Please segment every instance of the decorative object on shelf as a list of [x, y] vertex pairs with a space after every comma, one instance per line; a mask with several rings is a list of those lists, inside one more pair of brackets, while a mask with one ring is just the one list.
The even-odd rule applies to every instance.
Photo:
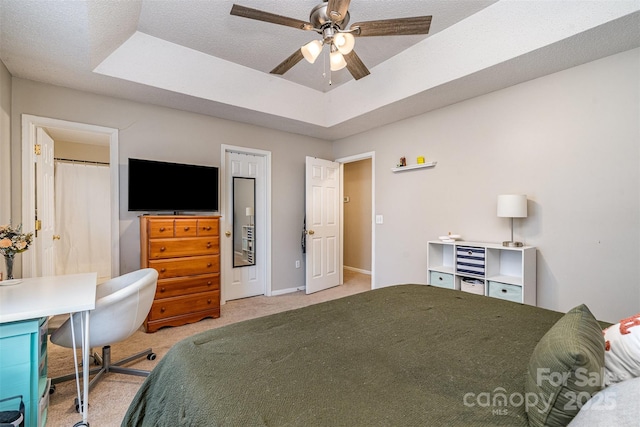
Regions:
[[405, 157], [401, 157], [399, 162], [397, 166], [400, 167], [405, 167], [406, 165], [406, 159]]
[[448, 234], [443, 236], [439, 236], [440, 241], [442, 241], [444, 243], [451, 243], [456, 241], [457, 240], [461, 240], [461, 236], [458, 234], [452, 234], [450, 231]]
[[513, 233], [514, 227], [513, 218], [527, 218], [527, 195], [518, 195], [510, 194], [508, 195], [498, 195], [497, 212], [498, 217], [504, 217], [511, 218], [511, 240], [502, 242], [503, 246], [510, 247], [522, 247], [523, 243], [514, 241]]
[[417, 159], [417, 164], [424, 164], [425, 162], [425, 157], [423, 156], [418, 156]]
[[433, 160], [433, 162], [424, 163], [420, 164], [416, 164], [408, 166], [399, 166], [395, 168], [391, 168], [392, 172], [398, 172], [417, 169], [428, 168], [436, 166], [437, 162]]
[[33, 237], [33, 233], [22, 233], [22, 224], [16, 228], [12, 228], [10, 224], [8, 225], [0, 226], [0, 253], [4, 256], [6, 265], [7, 275], [7, 280], [11, 280], [14, 279], [13, 272], [14, 259], [16, 254], [26, 251], [32, 242]]

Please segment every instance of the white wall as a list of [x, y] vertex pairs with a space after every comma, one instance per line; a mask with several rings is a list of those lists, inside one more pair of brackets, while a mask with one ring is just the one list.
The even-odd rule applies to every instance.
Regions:
[[[376, 228], [376, 278], [378, 287], [400, 283], [426, 283], [426, 242], [448, 232], [459, 233], [467, 240], [499, 242], [510, 238], [510, 219], [496, 217], [496, 195], [511, 193], [527, 194], [529, 199], [529, 217], [516, 223], [516, 238], [538, 247], [538, 305], [563, 312], [585, 302], [599, 319], [613, 321], [640, 312], [640, 50], [636, 49], [593, 62], [334, 142], [334, 159], [371, 151], [376, 151], [376, 214], [384, 214], [384, 223]], [[391, 170], [404, 155], [409, 164], [415, 163], [418, 154], [439, 162], [435, 168], [393, 174]]]
[[273, 199], [272, 230], [273, 250], [272, 285], [274, 290], [295, 288], [304, 285], [304, 269], [295, 269], [295, 260], [303, 259], [300, 244], [300, 235], [304, 213], [304, 164], [306, 155], [330, 158], [332, 145], [327, 141], [239, 123], [187, 112], [122, 100], [14, 78], [13, 82], [12, 127], [11, 145], [15, 153], [12, 159], [12, 211], [14, 218], [21, 218], [21, 175], [20, 158], [21, 146], [20, 121], [23, 113], [119, 129], [120, 199], [120, 268], [123, 273], [139, 268], [139, 226], [136, 214], [127, 212], [127, 158], [132, 157], [220, 166], [221, 143], [272, 151], [272, 195]]

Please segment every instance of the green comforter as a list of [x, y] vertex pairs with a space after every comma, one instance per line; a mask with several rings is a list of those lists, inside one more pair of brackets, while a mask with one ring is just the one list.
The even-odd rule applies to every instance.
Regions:
[[142, 385], [122, 422], [122, 426], [438, 426], [527, 426], [524, 404], [517, 405], [524, 393], [524, 373], [531, 354], [537, 342], [563, 314], [543, 309], [461, 292], [420, 285], [400, 285], [363, 293], [328, 302], [230, 325], [195, 335], [176, 344], [159, 363]]

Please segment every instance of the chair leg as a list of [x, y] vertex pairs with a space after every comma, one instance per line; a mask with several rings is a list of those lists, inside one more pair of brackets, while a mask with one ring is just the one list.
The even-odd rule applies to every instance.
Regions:
[[[110, 372], [133, 375], [141, 376], [145, 377], [149, 375], [149, 371], [131, 368], [122, 367], [121, 365], [125, 364], [140, 358], [145, 357], [149, 360], [155, 360], [156, 356], [150, 348], [121, 360], [113, 363], [111, 361], [111, 346], [104, 346], [102, 349], [101, 366], [89, 370], [89, 375], [94, 375], [94, 376], [89, 383], [89, 389], [92, 389], [96, 382], [106, 373]], [[52, 385], [71, 380], [76, 378], [75, 373], [62, 376], [51, 379]], [[82, 376], [82, 370], [80, 370], [78, 375]], [[52, 393], [55, 388], [52, 387]]]
[[145, 377], [149, 375], [149, 371], [131, 368], [127, 368], [121, 366], [134, 360], [145, 357], [150, 360], [155, 360], [156, 356], [150, 348], [121, 360], [114, 363], [111, 362], [110, 346], [105, 346], [103, 349], [103, 367], [106, 372], [113, 372], [141, 376]]

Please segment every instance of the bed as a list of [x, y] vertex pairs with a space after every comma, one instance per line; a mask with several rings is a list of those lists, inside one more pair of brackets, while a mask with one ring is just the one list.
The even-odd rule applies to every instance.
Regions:
[[526, 405], [517, 399], [525, 394], [525, 380], [534, 350], [545, 334], [563, 317], [562, 313], [463, 292], [421, 285], [400, 285], [371, 291], [307, 307], [234, 324], [201, 333], [177, 343], [158, 364], [140, 388], [121, 423], [125, 426], [529, 426]]

